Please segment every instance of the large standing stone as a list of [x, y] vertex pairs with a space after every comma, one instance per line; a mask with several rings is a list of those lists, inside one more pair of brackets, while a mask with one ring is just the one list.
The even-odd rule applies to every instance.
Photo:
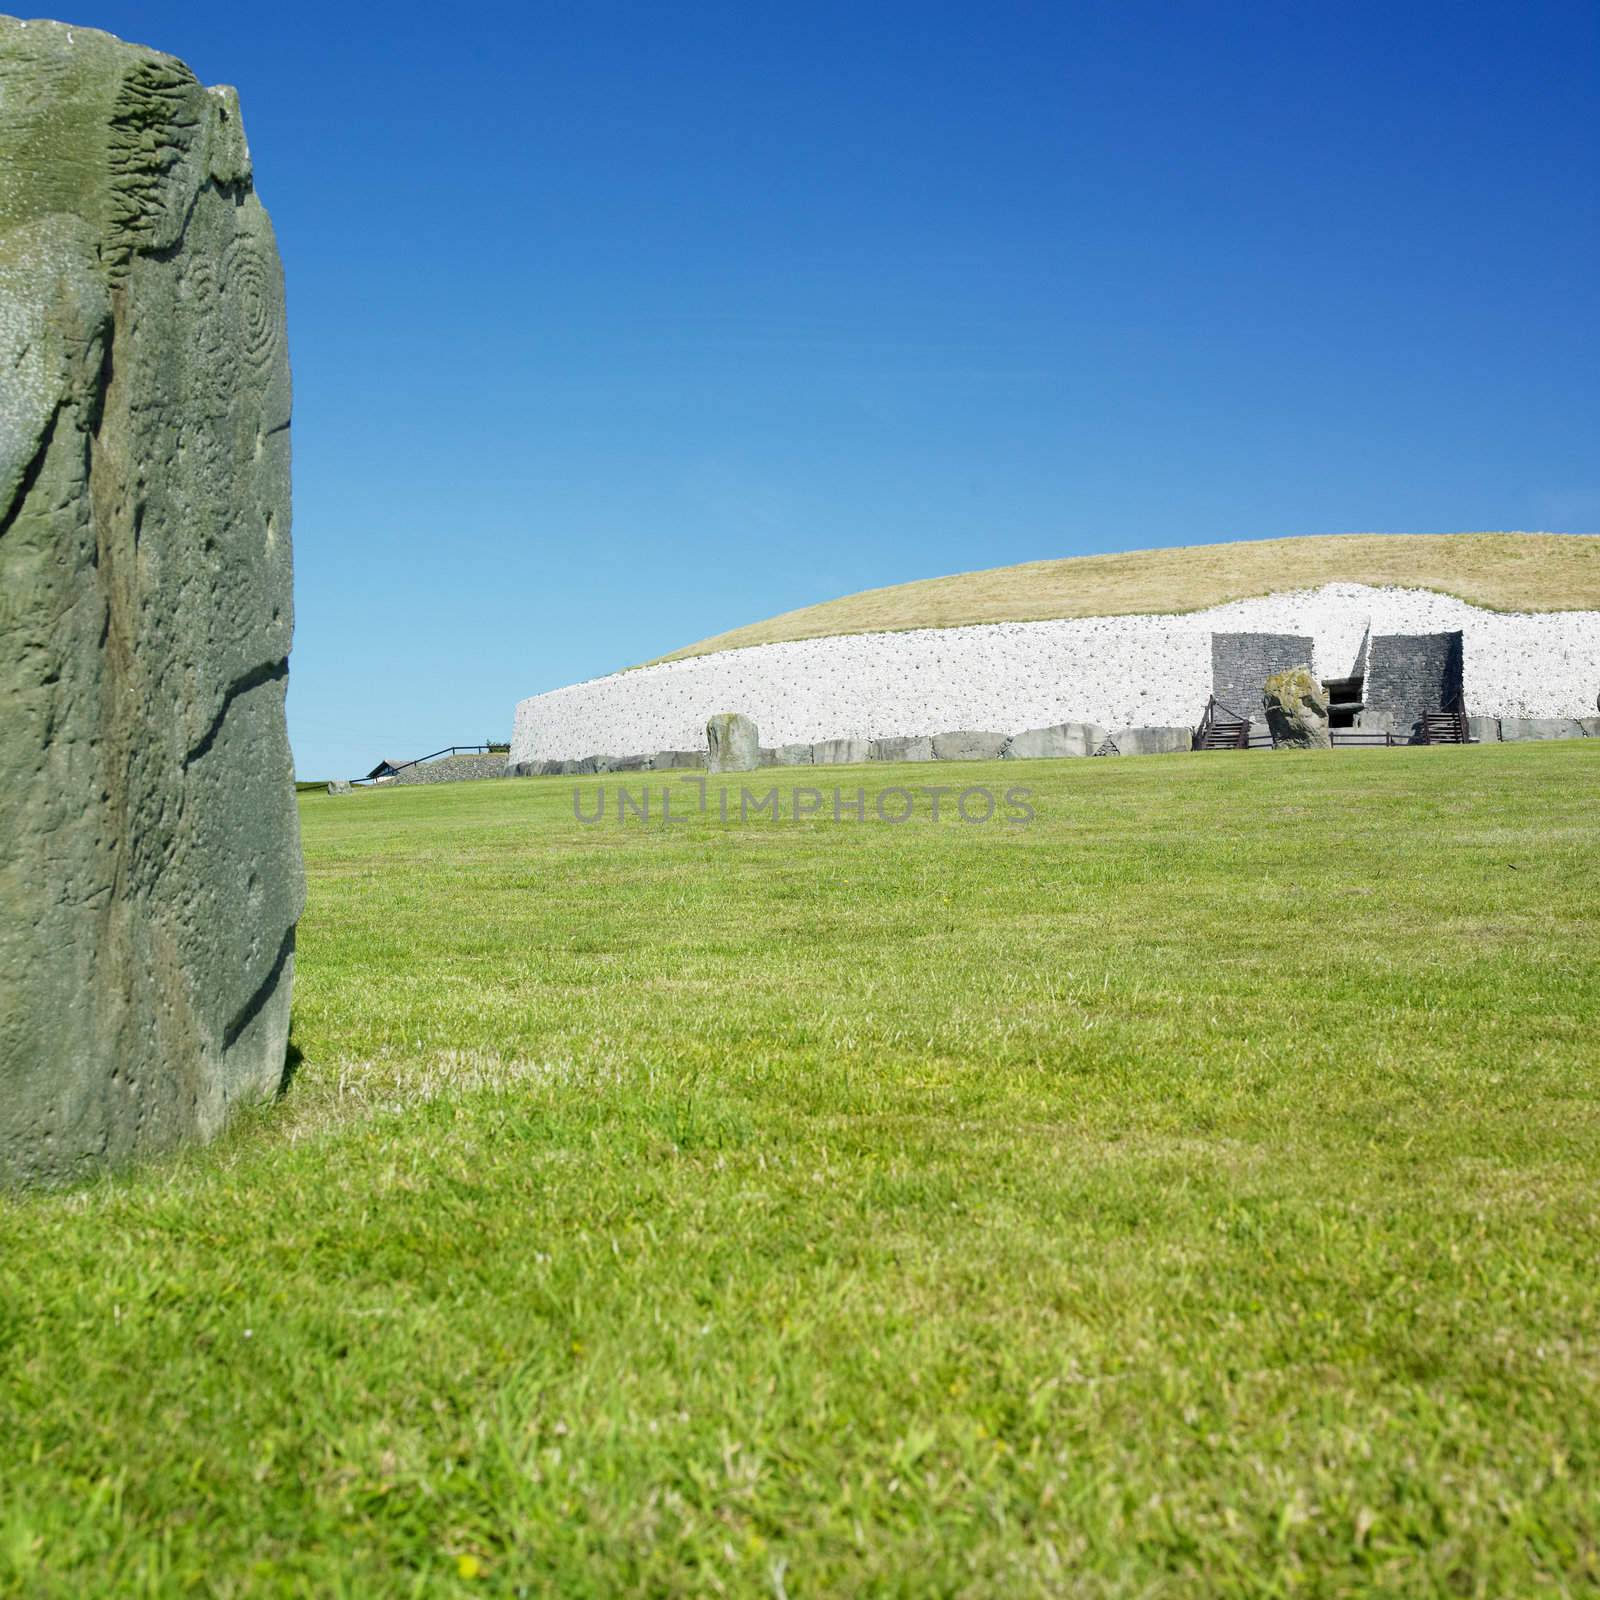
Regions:
[[707, 771], [711, 774], [755, 771], [759, 763], [759, 743], [757, 727], [751, 719], [739, 713], [720, 713], [712, 715], [707, 724]]
[[0, 1178], [49, 1181], [216, 1132], [232, 1105], [273, 1093], [284, 1075], [294, 932], [304, 893], [283, 703], [291, 632], [288, 370], [281, 271], [269, 219], [256, 196], [235, 92], [201, 87], [179, 60], [81, 28], [0, 18], [0, 784]]
[[1328, 695], [1308, 665], [1300, 665], [1268, 676], [1263, 687], [1263, 705], [1275, 746], [1282, 748], [1330, 748]]

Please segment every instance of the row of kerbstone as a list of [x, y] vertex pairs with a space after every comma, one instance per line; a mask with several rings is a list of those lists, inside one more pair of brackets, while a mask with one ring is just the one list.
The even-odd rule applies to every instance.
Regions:
[[[1186, 727], [1127, 728], [1112, 733], [1092, 723], [1066, 723], [1011, 735], [993, 731], [959, 730], [934, 735], [889, 737], [877, 739], [845, 738], [756, 748], [759, 768], [903, 762], [1089, 757], [1101, 753], [1131, 755], [1174, 753], [1192, 749], [1192, 731]], [[506, 769], [509, 776], [584, 776], [618, 773], [704, 769], [708, 759], [705, 751], [671, 750], [632, 756], [591, 755], [584, 758], [513, 763]]]
[[1471, 716], [1467, 719], [1471, 736], [1481, 742], [1509, 742], [1535, 740], [1555, 740], [1581, 738], [1600, 738], [1600, 717], [1576, 718], [1500, 718]]

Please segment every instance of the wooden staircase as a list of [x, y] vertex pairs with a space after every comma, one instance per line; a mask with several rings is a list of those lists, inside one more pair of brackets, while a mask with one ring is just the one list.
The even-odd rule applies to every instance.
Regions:
[[1469, 732], [1466, 714], [1459, 706], [1452, 709], [1425, 713], [1422, 721], [1421, 742], [1425, 744], [1464, 744], [1472, 742]]
[[1198, 751], [1248, 749], [1250, 744], [1251, 725], [1248, 719], [1242, 718], [1211, 695], [1200, 723], [1195, 732], [1194, 749]]

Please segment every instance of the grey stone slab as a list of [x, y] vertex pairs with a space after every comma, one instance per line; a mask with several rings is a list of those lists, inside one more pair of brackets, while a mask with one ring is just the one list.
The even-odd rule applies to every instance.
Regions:
[[758, 731], [754, 722], [742, 714], [725, 712], [712, 715], [707, 724], [707, 770], [711, 773], [732, 773], [756, 770], [759, 760], [758, 754], [759, 744]]
[[812, 747], [814, 764], [820, 765], [833, 764], [861, 764], [869, 760], [869, 743], [866, 739], [844, 738], [814, 742]]
[[892, 736], [869, 741], [869, 759], [877, 761], [898, 762], [926, 762], [934, 759], [932, 738], [927, 736]]
[[706, 753], [702, 751], [686, 750], [668, 750], [657, 752], [652, 759], [652, 770], [680, 770], [703, 769], [706, 763]]
[[958, 730], [935, 735], [931, 741], [935, 760], [976, 761], [997, 759], [1002, 756], [1009, 741], [1009, 735], [995, 732]]
[[1003, 753], [1007, 759], [1090, 757], [1106, 738], [1108, 730], [1093, 724], [1070, 722], [1039, 729], [1028, 730], [1014, 736]]
[[812, 765], [814, 758], [814, 749], [810, 743], [791, 743], [778, 746], [775, 752], [775, 766], [787, 766]]
[[1500, 742], [1500, 719], [1491, 717], [1469, 716], [1467, 720], [1469, 736], [1481, 743]]
[[1501, 718], [1500, 723], [1502, 741], [1539, 741], [1578, 738], [1584, 736], [1577, 718]]
[[327, 785], [327, 794], [338, 796], [348, 795], [353, 792], [353, 784], [347, 780], [331, 780]]
[[291, 633], [289, 379], [281, 268], [271, 225], [257, 196], [234, 91], [204, 88], [179, 60], [90, 29], [0, 17], [0, 531], [0, 766], [0, 1179], [51, 1182], [216, 1133], [233, 1107], [273, 1094], [284, 1076], [296, 921], [305, 895], [284, 706]]
[[1189, 727], [1153, 726], [1116, 730], [1111, 736], [1118, 753], [1124, 756], [1175, 753], [1193, 750], [1193, 732]]

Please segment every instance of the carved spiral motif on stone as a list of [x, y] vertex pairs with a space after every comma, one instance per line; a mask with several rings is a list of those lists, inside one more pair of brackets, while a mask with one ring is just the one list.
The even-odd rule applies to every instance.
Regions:
[[273, 358], [280, 334], [280, 311], [277, 301], [275, 275], [259, 244], [247, 234], [235, 239], [224, 252], [222, 266], [224, 291], [236, 319], [238, 347], [244, 358], [256, 367], [265, 367]]

